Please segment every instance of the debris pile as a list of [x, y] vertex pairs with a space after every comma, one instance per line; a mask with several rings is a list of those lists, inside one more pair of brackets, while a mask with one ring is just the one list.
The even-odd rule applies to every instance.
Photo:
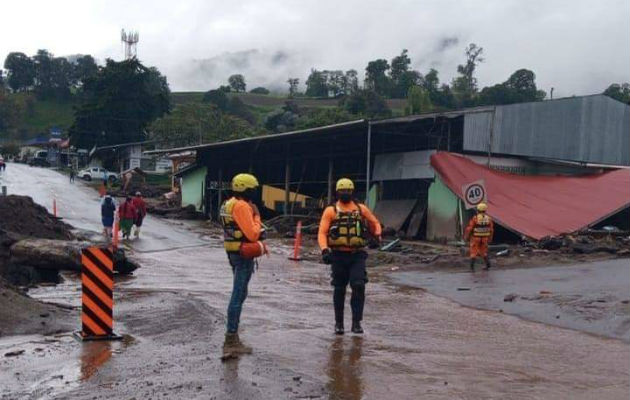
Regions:
[[0, 197], [0, 221], [2, 221], [1, 229], [5, 232], [4, 237], [8, 231], [19, 236], [44, 238], [51, 239], [71, 240], [74, 238], [71, 232], [72, 227], [49, 214], [46, 208], [33, 202], [32, 198], [25, 196], [10, 195]]

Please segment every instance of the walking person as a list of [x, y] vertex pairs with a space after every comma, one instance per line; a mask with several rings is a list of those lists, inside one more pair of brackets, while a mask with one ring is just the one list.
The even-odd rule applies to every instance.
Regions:
[[331, 264], [331, 284], [334, 288], [333, 293], [333, 300], [335, 320], [335, 334], [344, 334], [344, 313], [346, 289], [349, 283], [352, 290], [350, 302], [352, 313], [352, 332], [359, 334], [364, 333], [361, 325], [365, 299], [365, 286], [368, 281], [366, 266], [367, 254], [364, 249], [368, 244], [370, 234], [375, 241], [381, 242], [381, 224], [366, 205], [358, 203], [353, 197], [354, 183], [349, 179], [343, 178], [338, 180], [336, 187], [337, 202], [327, 207], [324, 211], [320, 222], [318, 234], [318, 243], [322, 251], [322, 258], [325, 264]]
[[118, 210], [119, 214], [120, 228], [123, 234], [123, 239], [130, 237], [133, 224], [136, 217], [136, 210], [133, 204], [131, 196], [127, 196], [124, 202], [120, 206]]
[[477, 205], [477, 214], [471, 218], [465, 231], [464, 240], [469, 242], [470, 270], [471, 272], [475, 272], [475, 258], [480, 257], [484, 260], [486, 265], [485, 270], [489, 270], [491, 266], [488, 254], [488, 249], [489, 245], [492, 241], [494, 232], [494, 224], [491, 218], [486, 213], [488, 207], [487, 204], [483, 202]]
[[106, 194], [101, 201], [101, 215], [103, 227], [103, 232], [106, 237], [110, 239], [112, 238], [112, 228], [113, 226], [116, 207], [116, 203], [114, 199], [108, 194]]
[[135, 193], [135, 196], [132, 201], [134, 206], [136, 210], [136, 216], [134, 221], [135, 229], [134, 235], [137, 239], [139, 236], [143, 221], [147, 213], [146, 208], [146, 204], [142, 197], [141, 191], [140, 193], [139, 191]]
[[223, 350], [223, 359], [243, 354], [250, 354], [252, 349], [241, 342], [238, 333], [239, 324], [243, 305], [248, 295], [248, 285], [253, 272], [255, 263], [253, 258], [263, 254], [253, 255], [247, 254], [246, 247], [252, 248], [265, 248], [261, 241], [262, 225], [259, 210], [253, 201], [257, 196], [259, 184], [255, 176], [243, 173], [235, 176], [232, 180], [232, 196], [221, 205], [220, 217], [224, 231], [224, 245], [233, 274], [233, 287], [227, 311], [227, 323], [225, 339]]
[[75, 182], [76, 172], [75, 168], [71, 166], [70, 173], [69, 180], [70, 178], [70, 183], [74, 183]]

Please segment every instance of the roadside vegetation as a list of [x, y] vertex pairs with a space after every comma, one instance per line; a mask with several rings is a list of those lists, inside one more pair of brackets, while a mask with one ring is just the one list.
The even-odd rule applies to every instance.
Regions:
[[[55, 127], [69, 133], [73, 146], [86, 148], [152, 139], [160, 141], [162, 147], [203, 143], [310, 128], [365, 118], [376, 119], [402, 115], [451, 110], [468, 107], [538, 101], [548, 98], [547, 94], [536, 86], [534, 71], [523, 68], [517, 70], [500, 83], [479, 89], [475, 73], [485, 60], [484, 49], [472, 42], [464, 51], [463, 63], [457, 66], [457, 76], [450, 82], [442, 82], [436, 69], [423, 72], [412, 69], [412, 61], [406, 49], [390, 60], [380, 58], [366, 63], [364, 80], [360, 83], [357, 70], [320, 70], [313, 67], [306, 78], [287, 77], [286, 93], [273, 92], [263, 86], [248, 88], [247, 77], [236, 72], [224, 84], [204, 92], [187, 92], [171, 93], [166, 78], [154, 67], [147, 67], [135, 59], [118, 62], [109, 59], [101, 66], [89, 55], [57, 57], [46, 50], [40, 50], [32, 57], [20, 52], [12, 52], [5, 58], [4, 71], [0, 69], [0, 143], [21, 142], [48, 132]], [[603, 93], [622, 102], [630, 103], [630, 84], [610, 84]], [[302, 81], [306, 90], [300, 92]]]

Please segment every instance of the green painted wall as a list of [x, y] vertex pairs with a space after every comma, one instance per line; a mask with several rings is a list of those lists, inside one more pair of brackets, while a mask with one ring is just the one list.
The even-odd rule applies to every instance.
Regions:
[[194, 205], [197, 211], [202, 211], [203, 205], [203, 195], [205, 180], [207, 173], [207, 167], [200, 167], [186, 174], [182, 178], [182, 207], [190, 205]]
[[443, 183], [436, 173], [434, 182], [430, 185], [428, 195], [427, 233], [427, 240], [441, 241], [458, 239], [459, 231], [458, 197]]

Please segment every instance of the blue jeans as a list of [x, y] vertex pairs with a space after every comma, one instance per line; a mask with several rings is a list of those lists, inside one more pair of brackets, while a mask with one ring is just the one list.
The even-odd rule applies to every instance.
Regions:
[[237, 333], [242, 307], [248, 293], [248, 284], [254, 269], [254, 259], [243, 259], [238, 253], [228, 253], [229, 262], [232, 268], [233, 274], [233, 287], [230, 301], [227, 312], [227, 333]]

